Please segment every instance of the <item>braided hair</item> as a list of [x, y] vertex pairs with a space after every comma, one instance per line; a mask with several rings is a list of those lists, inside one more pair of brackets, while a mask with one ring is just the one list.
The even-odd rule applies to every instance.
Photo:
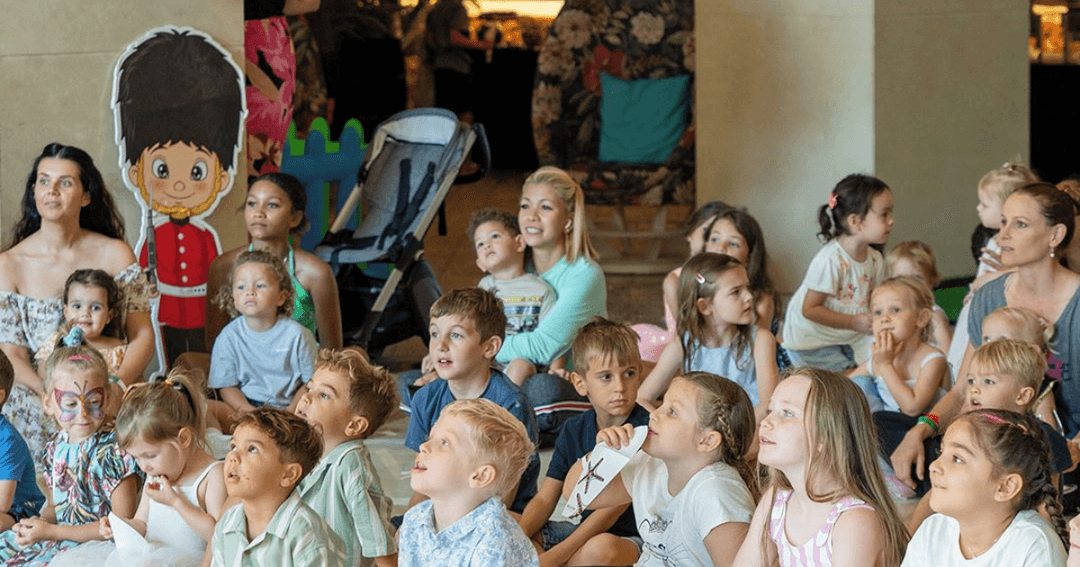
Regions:
[[699, 428], [720, 432], [722, 439], [718, 460], [736, 469], [747, 485], [756, 502], [759, 494], [756, 478], [745, 456], [751, 445], [756, 431], [754, 409], [749, 397], [742, 387], [726, 378], [708, 372], [690, 372], [680, 377], [696, 386], [700, 392], [698, 412], [699, 416]]

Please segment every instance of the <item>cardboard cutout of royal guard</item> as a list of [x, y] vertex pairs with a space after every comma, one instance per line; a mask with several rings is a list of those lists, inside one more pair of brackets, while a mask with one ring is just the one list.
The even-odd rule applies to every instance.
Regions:
[[204, 221], [232, 186], [246, 113], [243, 95], [243, 74], [226, 50], [201, 31], [170, 26], [152, 30], [128, 47], [121, 57], [115, 70], [113, 107], [124, 182], [143, 206], [145, 224], [152, 215], [154, 228], [150, 242], [145, 225], [136, 248], [143, 266], [150, 265], [156, 242], [156, 275], [161, 298], [158, 315], [168, 362], [184, 351], [207, 351], [203, 338], [209, 263], [222, 251], [216, 231]]

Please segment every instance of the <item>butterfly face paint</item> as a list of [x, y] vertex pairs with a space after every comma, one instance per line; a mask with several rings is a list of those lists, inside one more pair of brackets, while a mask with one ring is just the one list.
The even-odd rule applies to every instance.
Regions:
[[83, 393], [57, 389], [53, 391], [56, 402], [60, 412], [58, 419], [65, 424], [72, 421], [84, 410], [92, 420], [98, 421], [104, 417], [104, 402], [105, 388], [98, 387]]

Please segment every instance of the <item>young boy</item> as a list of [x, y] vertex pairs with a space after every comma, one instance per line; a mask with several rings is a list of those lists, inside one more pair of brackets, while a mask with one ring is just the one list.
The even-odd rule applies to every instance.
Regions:
[[598, 430], [631, 422], [635, 426], [648, 424], [649, 412], [635, 402], [642, 376], [637, 334], [626, 325], [596, 317], [580, 331], [573, 344], [574, 368], [570, 378], [579, 394], [586, 396], [594, 408], [566, 422], [556, 441], [550, 465], [539, 491], [526, 508], [520, 520], [524, 533], [533, 539], [547, 565], [629, 565], [638, 560], [640, 543], [632, 508], [625, 506], [584, 512], [579, 525], [562, 521], [548, 521], [559, 502], [566, 476], [571, 466], [594, 448]]
[[373, 367], [359, 350], [353, 348], [321, 349], [313, 377], [304, 387], [295, 413], [313, 426], [323, 439], [322, 457], [317, 466], [299, 483], [298, 492], [302, 500], [324, 519], [344, 542], [347, 566], [391, 566], [395, 564], [395, 542], [388, 516], [393, 502], [382, 490], [378, 475], [363, 441], [377, 431], [397, 404], [395, 380], [382, 367]]
[[[46, 500], [36, 484], [34, 465], [27, 444], [6, 417], [0, 416], [0, 531], [8, 531], [16, 522], [38, 515]], [[14, 369], [8, 357], [0, 351], [0, 410], [6, 401], [14, 380]]]
[[[1046, 356], [1036, 346], [1004, 338], [984, 343], [974, 352], [971, 361], [961, 413], [982, 409], [1006, 410], [1021, 413], [1032, 413], [1035, 407], [1039, 390], [1047, 369]], [[1040, 420], [1040, 424], [1049, 442], [1054, 470], [1059, 473], [1073, 466], [1069, 450], [1069, 442], [1049, 424]], [[929, 488], [929, 473], [916, 489], [922, 497], [908, 525], [909, 533], [914, 533], [923, 520], [931, 514], [928, 495], [923, 495]], [[942, 436], [936, 435], [925, 441], [926, 455], [939, 455]], [[932, 458], [927, 460], [927, 468]]]
[[216, 525], [212, 545], [212, 567], [315, 566], [346, 567], [343, 542], [319, 515], [302, 502], [295, 489], [299, 482], [318, 463], [322, 449], [322, 442], [315, 429], [302, 419], [282, 410], [262, 407], [245, 414], [238, 421], [225, 460], [224, 471], [227, 495], [241, 504], [226, 511]]
[[501, 500], [504, 496], [513, 492], [536, 450], [522, 423], [505, 409], [484, 398], [455, 401], [446, 407], [432, 429], [429, 439], [422, 444], [411, 474], [411, 485], [415, 492], [429, 495], [430, 499], [415, 506], [406, 513], [399, 535], [400, 563], [403, 567], [426, 565], [448, 566], [507, 567], [539, 566], [536, 550], [506, 510]]
[[[406, 447], [418, 452], [444, 407], [456, 400], [479, 398], [488, 399], [505, 408], [523, 423], [531, 441], [536, 444], [538, 433], [534, 412], [523, 392], [501, 372], [491, 368], [491, 363], [501, 346], [506, 326], [506, 318], [500, 301], [491, 292], [477, 288], [463, 288], [449, 291], [438, 299], [430, 308], [429, 353], [439, 379], [427, 384], [413, 396], [410, 421], [405, 442]], [[536, 491], [536, 484], [539, 473], [539, 454], [535, 448], [510, 506], [511, 510], [520, 513]], [[426, 498], [423, 492], [414, 492], [409, 508]]]

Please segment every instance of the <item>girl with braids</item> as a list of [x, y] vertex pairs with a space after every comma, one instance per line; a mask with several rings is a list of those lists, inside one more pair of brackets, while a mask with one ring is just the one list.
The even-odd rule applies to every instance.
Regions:
[[[641, 449], [588, 507], [594, 509], [632, 504], [644, 546], [636, 566], [729, 566], [745, 536], [753, 507], [753, 497], [747, 485], [752, 481], [752, 473], [744, 457], [753, 442], [754, 424], [753, 408], [745, 391], [732, 381], [706, 372], [691, 372], [673, 380], [661, 406], [650, 414], [648, 435]], [[617, 449], [630, 443], [635, 430], [631, 424], [602, 429], [596, 440]], [[564, 484], [564, 495], [568, 498], [581, 474], [581, 462], [572, 467]]]
[[[1052, 468], [1045, 436], [1036, 418], [1004, 410], [981, 410], [965, 414], [951, 424], [945, 434], [941, 456], [931, 464], [930, 472], [933, 488], [930, 493], [930, 505], [937, 513], [926, 520], [912, 538], [903, 565], [959, 565], [978, 558], [978, 565], [1064, 567], [1066, 563], [1065, 539], [1066, 528], [1057, 491], [1052, 481]], [[1039, 514], [1040, 508], [1050, 516], [1050, 523]]]
[[897, 567], [902, 560], [908, 537], [891, 499], [878, 464], [877, 443], [868, 404], [855, 383], [839, 373], [812, 368], [794, 368], [779, 383], [769, 403], [768, 414], [759, 427], [759, 462], [768, 467], [770, 482], [758, 506], [747, 537], [733, 565], [740, 567], [756, 566], [805, 567], [854, 566]]
[[694, 256], [686, 262], [679, 277], [679, 306], [677, 325], [679, 340], [673, 341], [666, 346], [659, 360], [640, 387], [638, 394], [639, 403], [648, 408], [656, 407], [672, 379], [680, 370], [708, 372], [723, 376], [737, 383], [746, 391], [758, 417], [762, 417], [778, 378], [775, 337], [767, 330], [755, 325], [755, 303], [745, 266], [732, 256], [707, 252]]

